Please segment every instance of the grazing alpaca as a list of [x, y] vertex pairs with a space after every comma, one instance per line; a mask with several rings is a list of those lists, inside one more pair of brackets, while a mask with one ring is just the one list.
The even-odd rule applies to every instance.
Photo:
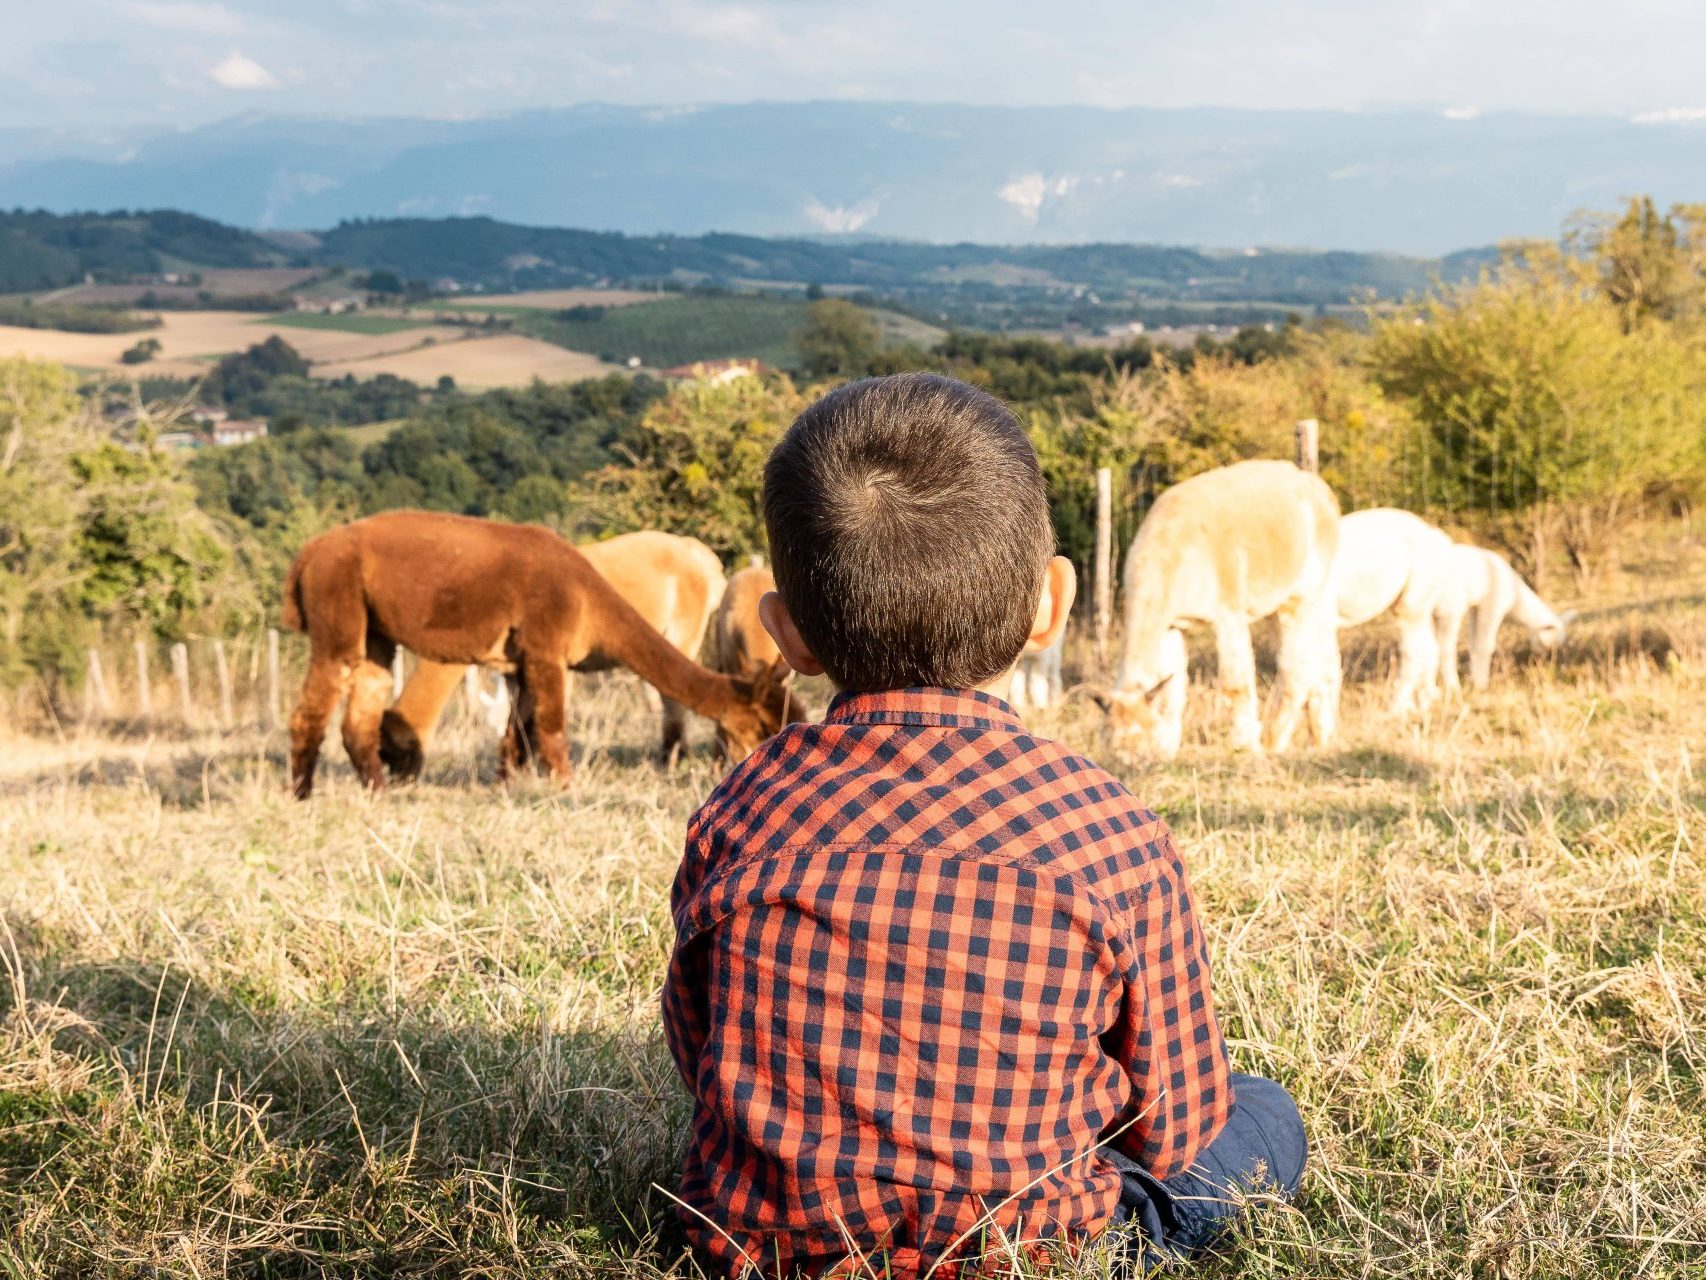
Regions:
[[[711, 618], [722, 597], [726, 582], [717, 555], [698, 540], [657, 531], [642, 531], [580, 546], [578, 550], [637, 612], [685, 656], [697, 659]], [[431, 738], [465, 668], [459, 665], [420, 661], [393, 706], [383, 714], [381, 756], [389, 773], [404, 781], [418, 776]], [[662, 699], [662, 750], [666, 756], [682, 742], [685, 729], [685, 708], [673, 699]], [[600, 654], [572, 667], [577, 671], [602, 671], [618, 665]], [[648, 684], [647, 690], [655, 701], [657, 694]]]
[[434, 513], [402, 510], [358, 520], [312, 539], [294, 560], [285, 584], [285, 625], [307, 632], [312, 644], [309, 671], [291, 721], [291, 779], [296, 796], [307, 798], [327, 723], [340, 700], [347, 699], [342, 738], [359, 776], [374, 789], [384, 786], [379, 729], [390, 682], [389, 665], [399, 644], [436, 663], [495, 666], [511, 678], [512, 709], [500, 759], [505, 777], [536, 752], [553, 776], [564, 779], [570, 771], [564, 736], [564, 668], [598, 660], [627, 666], [665, 694], [714, 719], [733, 755], [742, 756], [779, 728], [788, 714], [785, 689], [768, 675], [756, 682], [713, 674], [686, 658], [634, 610], [576, 549], [547, 529]]
[[1015, 709], [1023, 710], [1029, 707], [1046, 708], [1061, 697], [1063, 691], [1062, 664], [1065, 636], [1064, 630], [1054, 644], [1045, 649], [1035, 651], [1027, 649], [1020, 657], [1013, 671], [1008, 700]]
[[780, 652], [759, 619], [758, 603], [763, 595], [776, 589], [774, 576], [769, 568], [754, 565], [739, 570], [731, 577], [716, 616], [714, 649], [717, 669], [729, 674], [751, 675], [773, 667], [781, 658]]
[[1279, 670], [1267, 732], [1267, 747], [1284, 750], [1306, 709], [1317, 744], [1330, 740], [1335, 720], [1339, 662], [1330, 576], [1340, 534], [1337, 498], [1320, 478], [1282, 461], [1247, 461], [1197, 475], [1162, 493], [1134, 538], [1125, 566], [1125, 636], [1117, 684], [1105, 703], [1116, 740], [1148, 745], [1169, 758], [1180, 748], [1187, 679], [1184, 626], [1203, 623], [1215, 631], [1221, 689], [1233, 708], [1232, 746], [1258, 752], [1263, 746], [1250, 627], [1261, 618], [1276, 616], [1280, 627]]
[[1390, 613], [1398, 625], [1400, 638], [1399, 675], [1390, 706], [1396, 715], [1425, 711], [1437, 697], [1447, 658], [1453, 665], [1445, 687], [1455, 688], [1455, 639], [1462, 612], [1452, 540], [1445, 533], [1407, 511], [1383, 508], [1354, 512], [1343, 517], [1340, 524], [1340, 544], [1334, 572], [1339, 629], [1353, 628]]
[[1536, 594], [1501, 554], [1481, 548], [1454, 543], [1451, 552], [1456, 589], [1441, 630], [1441, 671], [1449, 689], [1458, 687], [1457, 654], [1460, 631], [1466, 612], [1470, 623], [1470, 670], [1472, 687], [1479, 690], [1487, 687], [1500, 627], [1508, 616], [1528, 629], [1532, 641], [1539, 647], [1555, 651], [1563, 642], [1573, 611], [1560, 615]]

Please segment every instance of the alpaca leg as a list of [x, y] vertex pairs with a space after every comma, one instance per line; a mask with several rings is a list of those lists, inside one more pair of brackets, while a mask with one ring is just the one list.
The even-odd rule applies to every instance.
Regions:
[[[1220, 621], [1215, 628], [1219, 681], [1221, 692], [1231, 711], [1233, 721], [1230, 742], [1234, 750], [1260, 751], [1262, 747], [1256, 672], [1249, 624], [1240, 617]], [[1183, 684], [1181, 679], [1170, 683]]]
[[528, 656], [524, 661], [525, 681], [532, 695], [532, 709], [533, 749], [551, 776], [558, 781], [565, 781], [571, 772], [566, 743], [565, 666], [551, 657], [539, 658]]
[[687, 710], [681, 703], [666, 698], [661, 700], [662, 711], [661, 716], [662, 729], [661, 748], [663, 759], [668, 760], [684, 746]]
[[1475, 611], [1471, 627], [1470, 660], [1471, 684], [1475, 690], [1484, 690], [1490, 682], [1490, 672], [1498, 635], [1504, 617], [1490, 606], [1483, 606]]
[[504, 683], [507, 693], [508, 714], [499, 754], [499, 779], [506, 780], [527, 767], [533, 758], [532, 746], [536, 729], [533, 723], [533, 696], [523, 673], [518, 670], [516, 674], [505, 677]]
[[1342, 661], [1339, 649], [1337, 620], [1333, 609], [1329, 607], [1317, 611], [1317, 640], [1314, 647], [1318, 666], [1307, 704], [1309, 725], [1316, 747], [1326, 747], [1335, 735], [1342, 683]]
[[385, 770], [381, 754], [381, 721], [394, 686], [391, 662], [395, 646], [375, 644], [370, 637], [368, 653], [352, 673], [350, 697], [345, 711], [342, 734], [345, 749], [359, 777], [372, 790], [382, 790], [385, 784]]
[[1157, 716], [1154, 734], [1156, 748], [1165, 759], [1175, 758], [1182, 744], [1183, 719], [1188, 691], [1188, 661], [1184, 640], [1179, 632], [1173, 630], [1170, 634], [1164, 666], [1169, 677], [1158, 696]]
[[349, 667], [343, 662], [316, 656], [311, 662], [303, 688], [290, 719], [291, 750], [290, 757], [290, 774], [293, 793], [297, 799], [307, 799], [311, 794], [316, 766], [327, 728], [337, 705], [348, 691]]
[[1400, 615], [1400, 659], [1399, 676], [1391, 706], [1393, 713], [1402, 716], [1426, 710], [1433, 700], [1439, 659], [1436, 640], [1431, 619], [1425, 616]]
[[1460, 690], [1460, 680], [1458, 667], [1458, 646], [1463, 617], [1462, 613], [1452, 608], [1444, 608], [1435, 612], [1433, 619], [1438, 656], [1438, 672], [1441, 688], [1447, 696], [1455, 696]]
[[1302, 602], [1281, 610], [1277, 617], [1279, 632], [1278, 673], [1272, 697], [1272, 709], [1267, 732], [1267, 746], [1278, 753], [1288, 748], [1319, 678], [1321, 657], [1316, 650], [1321, 641], [1318, 606], [1313, 602]]

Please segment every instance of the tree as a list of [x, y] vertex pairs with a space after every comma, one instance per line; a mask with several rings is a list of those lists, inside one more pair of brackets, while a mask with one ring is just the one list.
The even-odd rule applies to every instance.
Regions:
[[828, 298], [812, 302], [808, 307], [806, 323], [794, 336], [794, 345], [800, 354], [806, 372], [815, 377], [847, 377], [864, 374], [881, 346], [881, 333], [867, 311], [847, 301]]
[[1579, 242], [1594, 258], [1600, 287], [1619, 314], [1627, 331], [1650, 319], [1675, 320], [1690, 301], [1691, 282], [1675, 217], [1659, 215], [1650, 197], [1632, 198], [1621, 217], [1614, 220], [1605, 215], [1587, 215], [1579, 226], [1566, 234], [1566, 243]]
[[158, 339], [150, 337], [141, 340], [121, 353], [121, 362], [127, 365], [133, 365], [145, 363], [154, 359], [162, 349], [162, 345]]
[[1377, 320], [1371, 354], [1372, 371], [1387, 392], [1407, 402], [1418, 420], [1423, 454], [1411, 495], [1414, 507], [1478, 513], [1486, 530], [1543, 575], [1548, 544], [1561, 543], [1579, 577], [1589, 577], [1612, 536], [1651, 494], [1700, 484], [1702, 472], [1702, 417], [1706, 415], [1706, 359], [1669, 324], [1630, 322], [1630, 300], [1584, 287], [1582, 264], [1561, 254], [1533, 251], [1472, 283], [1442, 289], [1414, 308]]
[[626, 459], [589, 475], [574, 491], [580, 500], [574, 534], [590, 536], [652, 528], [699, 538], [727, 558], [763, 550], [766, 544], [759, 506], [764, 462], [785, 428], [804, 407], [807, 399], [788, 378], [762, 379], [748, 377], [717, 386], [701, 383], [685, 383], [651, 405], [638, 424], [615, 448]]
[[81, 649], [104, 625], [142, 626], [162, 637], [175, 637], [211, 614], [258, 613], [254, 582], [229, 572], [232, 562], [229, 543], [195, 505], [193, 490], [175, 475], [169, 457], [146, 448], [149, 428], [145, 422], [132, 449], [116, 444], [107, 425], [76, 394], [76, 379], [57, 366], [0, 360], [0, 681], [11, 685], [33, 674], [53, 697], [81, 668]]

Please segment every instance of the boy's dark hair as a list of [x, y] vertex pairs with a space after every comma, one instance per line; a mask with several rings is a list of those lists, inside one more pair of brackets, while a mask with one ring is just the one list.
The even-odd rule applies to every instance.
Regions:
[[1053, 540], [1044, 480], [1022, 426], [1005, 403], [960, 381], [932, 374], [911, 373], [854, 382], [830, 392], [803, 411], [768, 458], [762, 504], [778, 590], [803, 639], [839, 689], [864, 692], [921, 686], [967, 688], [989, 681], [1014, 663], [1029, 637]]

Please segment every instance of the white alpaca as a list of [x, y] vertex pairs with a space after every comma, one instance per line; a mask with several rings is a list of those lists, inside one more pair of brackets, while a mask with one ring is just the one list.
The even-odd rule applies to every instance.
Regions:
[[1180, 748], [1187, 677], [1183, 628], [1197, 623], [1214, 628], [1221, 689], [1233, 708], [1232, 746], [1259, 752], [1263, 746], [1250, 627], [1261, 618], [1276, 616], [1280, 628], [1279, 669], [1267, 731], [1267, 747], [1284, 750], [1306, 710], [1317, 743], [1326, 743], [1333, 733], [1338, 685], [1338, 654], [1331, 572], [1339, 541], [1339, 506], [1321, 478], [1281, 461], [1247, 461], [1198, 475], [1170, 488], [1157, 500], [1129, 550], [1125, 570], [1125, 635], [1118, 680], [1106, 703], [1115, 737], [1172, 756]]
[[1438, 695], [1444, 655], [1449, 654], [1454, 666], [1446, 687], [1455, 687], [1455, 640], [1462, 613], [1453, 542], [1445, 533], [1407, 511], [1382, 508], [1351, 513], [1341, 519], [1339, 548], [1334, 574], [1339, 629], [1353, 628], [1390, 613], [1398, 626], [1400, 641], [1399, 673], [1390, 708], [1398, 716], [1426, 710]]
[[1062, 695], [1062, 663], [1065, 635], [1064, 631], [1054, 644], [1040, 651], [1027, 650], [1021, 655], [1014, 670], [1007, 701], [1016, 709], [1023, 710], [1028, 707], [1047, 708]]
[[1555, 651], [1562, 643], [1573, 612], [1561, 615], [1544, 602], [1522, 579], [1504, 557], [1492, 551], [1456, 543], [1451, 549], [1455, 595], [1447, 601], [1441, 632], [1441, 673], [1448, 688], [1458, 688], [1457, 652], [1461, 625], [1468, 615], [1471, 685], [1477, 690], [1486, 688], [1501, 625], [1508, 616], [1527, 628], [1534, 644]]

